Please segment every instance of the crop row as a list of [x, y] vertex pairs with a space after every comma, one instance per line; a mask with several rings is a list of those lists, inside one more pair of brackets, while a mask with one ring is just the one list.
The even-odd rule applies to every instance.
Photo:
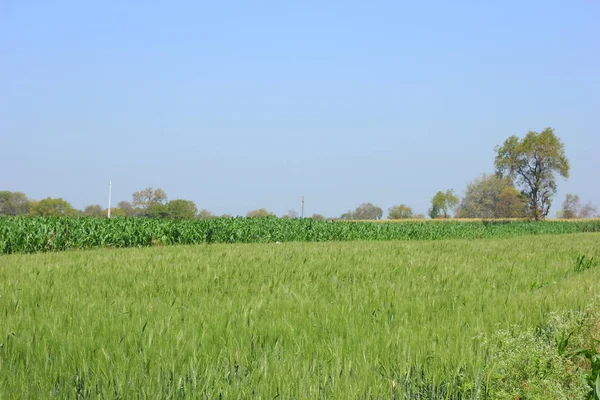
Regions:
[[174, 221], [136, 218], [120, 218], [108, 219], [90, 218], [6, 217], [0, 219], [0, 254], [27, 253], [108, 247], [139, 247], [159, 245], [217, 243], [313, 242], [365, 240], [423, 240], [495, 238], [535, 234], [557, 234], [587, 232], [600, 232], [600, 220], [585, 220], [550, 222], [508, 221], [480, 221], [435, 223], [420, 221], [403, 223], [339, 222], [315, 221], [311, 219], [242, 218]]

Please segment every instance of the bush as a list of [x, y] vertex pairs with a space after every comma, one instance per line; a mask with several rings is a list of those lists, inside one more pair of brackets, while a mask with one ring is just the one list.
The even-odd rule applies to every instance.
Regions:
[[573, 311], [560, 314], [551, 314], [548, 323], [542, 328], [524, 330], [516, 327], [498, 332], [486, 342], [488, 349], [488, 360], [485, 370], [486, 390], [489, 399], [586, 399], [595, 397], [594, 388], [598, 373], [586, 356], [597, 356], [600, 350], [598, 346], [600, 333], [600, 302], [596, 300], [584, 310]]

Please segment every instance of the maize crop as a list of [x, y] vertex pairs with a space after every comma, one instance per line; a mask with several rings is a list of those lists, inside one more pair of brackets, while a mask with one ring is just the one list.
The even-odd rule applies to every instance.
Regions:
[[419, 221], [399, 223], [363, 222], [339, 222], [315, 221], [311, 219], [239, 218], [176, 221], [136, 218], [121, 218], [107, 219], [97, 218], [5, 217], [0, 219], [0, 254], [28, 253], [109, 247], [117, 248], [210, 243], [322, 242], [329, 241], [386, 240], [424, 240], [497, 238], [536, 234], [558, 234], [588, 232], [600, 232], [600, 220], [587, 220], [544, 222], [535, 222], [514, 220], [450, 222]]

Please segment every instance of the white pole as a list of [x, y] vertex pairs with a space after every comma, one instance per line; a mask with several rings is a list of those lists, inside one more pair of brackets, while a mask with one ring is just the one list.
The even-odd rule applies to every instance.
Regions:
[[301, 214], [301, 218], [304, 218], [304, 196], [302, 196], [302, 205]]
[[108, 208], [107, 217], [110, 218], [111, 216], [111, 199], [112, 185], [112, 181], [109, 181], [109, 189], [108, 204]]

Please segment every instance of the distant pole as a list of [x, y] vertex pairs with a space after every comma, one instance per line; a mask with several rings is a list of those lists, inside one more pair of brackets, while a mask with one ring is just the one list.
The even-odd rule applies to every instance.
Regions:
[[301, 218], [304, 218], [304, 206], [305, 202], [304, 200], [304, 196], [302, 196], [302, 205], [301, 214]]
[[112, 185], [112, 181], [109, 181], [109, 186], [108, 203], [108, 208], [107, 217], [110, 218], [111, 216], [111, 203]]

